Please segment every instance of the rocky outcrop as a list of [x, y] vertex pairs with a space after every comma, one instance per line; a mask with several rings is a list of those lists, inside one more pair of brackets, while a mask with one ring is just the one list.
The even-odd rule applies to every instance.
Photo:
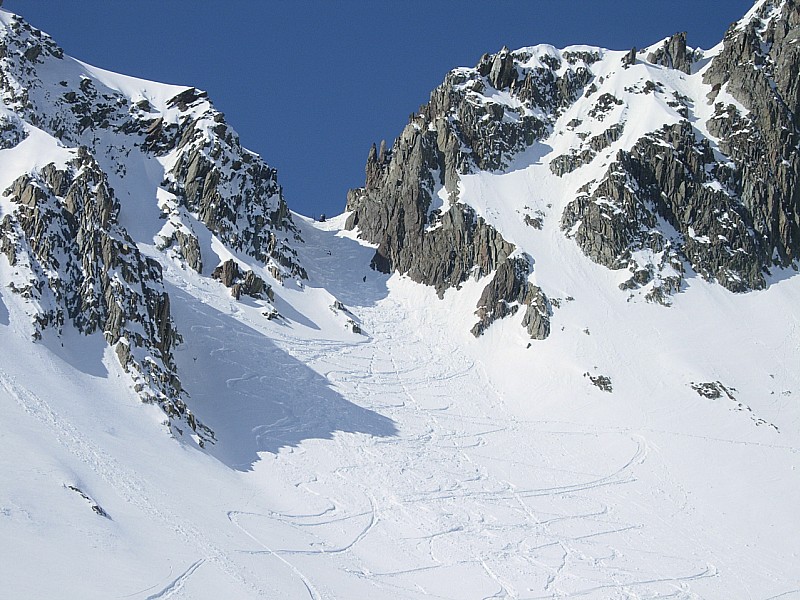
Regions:
[[584, 373], [584, 377], [589, 378], [590, 382], [596, 387], [597, 387], [602, 391], [611, 393], [613, 391], [613, 387], [611, 379], [607, 376], [603, 375], [592, 375], [588, 372]]
[[527, 294], [530, 288], [526, 284], [530, 268], [529, 262], [524, 259], [510, 259], [501, 263], [492, 279], [485, 287], [478, 302], [476, 314], [480, 320], [473, 327], [471, 331], [476, 337], [480, 336], [488, 327], [494, 321], [516, 313], [521, 303], [528, 299]]
[[547, 338], [550, 334], [551, 326], [551, 318], [553, 314], [551, 303], [540, 287], [536, 286], [529, 286], [526, 299], [528, 305], [524, 314], [522, 324], [527, 330], [532, 339], [542, 340]]
[[589, 111], [588, 115], [600, 121], [604, 120], [606, 115], [614, 108], [623, 104], [623, 101], [610, 93], [605, 93], [599, 96], [591, 110]]
[[212, 278], [219, 280], [223, 285], [231, 289], [231, 295], [238, 300], [244, 295], [259, 299], [267, 298], [274, 300], [274, 293], [269, 285], [265, 283], [263, 279], [257, 275], [251, 270], [242, 271], [238, 265], [233, 259], [229, 259], [217, 267], [211, 274]]
[[[173, 146], [162, 140], [158, 147], [171, 151], [172, 165], [163, 186], [175, 196], [175, 202], [163, 204], [170, 218], [183, 225], [179, 208], [185, 208], [232, 249], [246, 253], [261, 262], [275, 267], [281, 277], [307, 277], [291, 245], [291, 240], [300, 240], [278, 183], [276, 170], [267, 166], [258, 156], [242, 148], [237, 136], [205, 99], [205, 95], [190, 89], [170, 100], [170, 104], [187, 114], [180, 116], [177, 130], [171, 136], [174, 142]], [[200, 270], [202, 263], [196, 247], [176, 237], [180, 251], [189, 263]], [[188, 112], [191, 106], [203, 104], [205, 109], [202, 113]]]
[[[349, 192], [347, 208], [351, 212], [346, 228], [358, 227], [361, 237], [379, 245], [372, 266], [385, 272], [396, 271], [408, 274], [413, 280], [434, 286], [441, 297], [447, 288], [457, 287], [470, 276], [481, 277], [495, 272], [478, 306], [479, 323], [472, 330], [478, 336], [494, 319], [514, 313], [518, 304], [529, 304], [536, 298], [527, 281], [531, 270], [518, 259], [508, 259], [515, 248], [470, 208], [458, 202], [458, 177], [476, 170], [504, 169], [514, 155], [548, 134], [561, 112], [579, 97], [592, 76], [589, 66], [600, 57], [593, 52], [549, 52], [536, 55], [525, 49], [515, 52], [503, 48], [498, 54], [483, 56], [475, 69], [454, 69], [431, 95], [430, 101], [415, 114], [391, 149], [372, 147], [367, 162], [365, 187]], [[499, 90], [514, 98], [511, 102], [502, 101]], [[539, 336], [544, 328], [537, 326], [533, 328]]]
[[624, 130], [624, 123], [618, 123], [608, 128], [601, 134], [591, 137], [586, 144], [583, 145], [581, 149], [574, 149], [569, 153], [555, 157], [549, 164], [550, 170], [556, 175], [561, 176], [572, 172], [593, 160], [597, 154], [619, 140]]
[[720, 101], [715, 105], [716, 115], [707, 123], [711, 133], [720, 138], [719, 148], [735, 162], [730, 185], [749, 214], [763, 250], [762, 257], [764, 266], [776, 265], [785, 267], [793, 264], [800, 256], [800, 171], [800, 82], [797, 75], [800, 68], [800, 6], [795, 0], [765, 1], [750, 21], [733, 26], [725, 35], [723, 51], [714, 59], [704, 79], [716, 91], [723, 88], [747, 109], [746, 115], [735, 106]]
[[560, 155], [552, 159], [549, 165], [551, 172], [560, 177], [576, 170], [592, 161], [595, 157], [596, 153], [590, 149], [585, 148], [579, 151], [573, 148], [568, 154]]
[[[11, 285], [28, 298], [37, 336], [46, 330], [58, 330], [70, 323], [86, 335], [101, 332], [133, 379], [136, 391], [147, 401], [160, 404], [177, 430], [193, 429], [202, 443], [214, 437], [186, 408], [187, 393], [181, 388], [170, 349], [179, 338], [172, 324], [169, 299], [162, 286], [160, 263], [143, 255], [139, 248], [151, 249], [154, 242], [164, 259], [176, 259], [200, 274], [218, 258], [203, 255], [210, 232], [232, 251], [261, 262], [276, 279], [306, 276], [292, 245], [300, 239], [278, 183], [276, 171], [241, 146], [239, 137], [200, 89], [175, 87], [168, 101], [170, 88], [161, 84], [139, 90], [119, 89], [118, 81], [72, 60], [46, 35], [10, 14], [0, 29], [0, 150], [15, 147], [36, 129], [54, 138], [52, 164], [43, 168], [24, 166], [7, 195], [14, 210], [2, 220], [2, 250], [14, 264], [18, 275]], [[233, 295], [270, 296], [271, 288], [252, 271], [239, 273], [230, 286]], [[129, 229], [142, 239], [132, 239], [121, 224], [139, 221], [138, 209], [148, 202], [157, 203], [164, 219]], [[116, 198], [131, 192], [132, 202], [121, 207]]]
[[[620, 151], [604, 179], [588, 194], [588, 189], [567, 207], [562, 217], [562, 226], [591, 259], [612, 269], [629, 268], [634, 276], [623, 284], [623, 289], [635, 289], [653, 283], [650, 299], [664, 301], [665, 295], [678, 290], [687, 263], [704, 278], [716, 280], [733, 292], [764, 287], [763, 269], [764, 253], [747, 211], [727, 192], [720, 182], [730, 180], [729, 168], [717, 162], [709, 142], [704, 139], [698, 142], [691, 124], [687, 120], [673, 126], [668, 126], [640, 140], [630, 152]], [[660, 223], [665, 220], [678, 234], [670, 235]], [[642, 264], [640, 251], [645, 251], [650, 260]]]
[[647, 55], [647, 61], [653, 64], [657, 64], [668, 68], [675, 69], [690, 75], [694, 58], [694, 53], [687, 49], [686, 40], [686, 32], [679, 32], [664, 41], [663, 45]]
[[348, 228], [358, 227], [362, 237], [379, 243], [371, 266], [382, 272], [398, 271], [406, 274], [415, 281], [434, 286], [440, 298], [449, 287], [457, 287], [470, 277], [480, 278], [496, 271], [494, 278], [487, 286], [478, 308], [479, 324], [472, 329], [473, 334], [480, 335], [492, 321], [514, 313], [501, 307], [527, 299], [518, 292], [527, 289], [529, 269], [518, 268], [518, 263], [508, 259], [515, 248], [468, 206], [454, 203], [444, 214], [429, 212], [433, 199], [432, 191], [436, 185], [443, 186], [432, 175], [438, 156], [434, 135], [407, 128], [396, 145], [396, 150], [406, 161], [392, 160], [389, 155], [384, 155], [383, 169], [376, 169], [376, 155], [372, 153], [366, 169], [373, 188], [352, 189], [348, 196], [348, 210], [352, 211], [347, 223]]
[[523, 256], [513, 258], [502, 263], [493, 278], [484, 289], [478, 302], [477, 316], [479, 320], [470, 331], [477, 337], [483, 333], [491, 323], [498, 319], [515, 314], [521, 306], [527, 306], [522, 322], [532, 339], [542, 340], [548, 337], [550, 332], [550, 318], [552, 311], [549, 301], [540, 288], [529, 283], [528, 276], [532, 270], [530, 258]]
[[[193, 269], [202, 271], [203, 260], [191, 219], [196, 219], [215, 234], [230, 248], [242, 252], [271, 267], [281, 277], [307, 277], [291, 244], [299, 239], [274, 169], [265, 164], [259, 156], [242, 148], [237, 134], [226, 122], [223, 114], [215, 109], [204, 92], [191, 87], [179, 92], [162, 107], [156, 107], [146, 98], [130, 98], [90, 76], [62, 66], [66, 60], [63, 51], [45, 34], [32, 27], [19, 17], [12, 17], [9, 28], [0, 30], [0, 96], [5, 106], [21, 119], [47, 132], [68, 147], [86, 146], [96, 158], [102, 169], [124, 181], [131, 152], [141, 152], [147, 160], [155, 156], [167, 167], [161, 187], [172, 194], [160, 203], [166, 222], [157, 244], [164, 250], [171, 247]], [[5, 128], [0, 116], [0, 130]]]
[[18, 117], [12, 113], [0, 113], [0, 150], [12, 148], [16, 146], [20, 143], [27, 137], [27, 133]]
[[637, 57], [637, 51], [636, 47], [632, 47], [622, 59], [622, 65], [624, 69], [626, 69], [632, 66], [636, 63]]
[[162, 251], [170, 249], [174, 250], [176, 255], [182, 259], [187, 265], [198, 273], [202, 273], [203, 269], [203, 262], [198, 238], [192, 230], [185, 226], [180, 228], [174, 227], [169, 234], [162, 230], [157, 248]]
[[114, 349], [123, 368], [132, 375], [136, 391], [145, 401], [157, 403], [166, 413], [175, 427], [189, 426], [204, 441], [213, 440], [213, 433], [197, 421], [185, 404], [183, 391], [170, 351], [179, 338], [170, 315], [170, 301], [161, 281], [161, 268], [157, 262], [142, 255], [135, 244], [118, 222], [119, 205], [106, 177], [86, 148], [79, 148], [74, 159], [62, 167], [50, 163], [35, 174], [20, 177], [4, 194], [15, 209], [0, 222], [0, 248], [15, 269], [12, 290], [28, 299], [36, 338], [40, 337], [47, 328], [61, 331], [68, 323], [86, 335], [99, 331]]

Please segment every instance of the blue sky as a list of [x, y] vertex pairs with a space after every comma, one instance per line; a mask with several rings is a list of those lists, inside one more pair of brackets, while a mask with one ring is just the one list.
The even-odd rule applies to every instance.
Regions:
[[6, 0], [3, 8], [21, 14], [29, 22], [52, 35], [68, 54], [106, 69], [163, 82], [190, 85], [206, 90], [241, 136], [243, 143], [277, 169], [290, 208], [306, 215], [335, 214], [343, 211], [347, 189], [363, 185], [365, 160], [372, 142], [393, 141], [413, 113], [452, 67], [474, 66], [483, 53], [546, 42], [559, 47], [580, 42], [615, 49], [646, 46], [677, 31], [687, 31], [689, 45], [707, 48], [719, 41], [730, 23], [741, 17], [752, 5], [754, 0], [496, 0], [492, 1], [416, 0], [358, 2], [350, 0], [311, 1], [227, 0], [218, 4], [203, 0], [81, 0], [74, 2], [43, 0]]

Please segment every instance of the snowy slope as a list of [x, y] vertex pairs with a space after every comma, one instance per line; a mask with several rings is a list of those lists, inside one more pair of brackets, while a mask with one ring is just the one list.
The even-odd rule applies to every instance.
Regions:
[[[355, 598], [616, 597], [770, 598], [796, 589], [798, 542], [786, 532], [796, 523], [798, 449], [798, 322], [773, 317], [791, 314], [800, 293], [796, 278], [780, 282], [767, 291], [742, 298], [702, 283], [692, 307], [625, 303], [607, 281], [586, 278], [585, 260], [564, 261], [573, 300], [562, 309], [565, 328], [530, 350], [515, 325], [503, 322], [478, 341], [458, 326], [472, 311], [469, 293], [451, 292], [440, 303], [431, 290], [399, 277], [379, 278], [362, 267], [371, 250], [304, 222], [307, 252], [326, 273], [335, 265], [342, 290], [370, 336], [367, 342], [316, 333], [311, 325], [271, 330], [260, 326], [223, 296], [184, 281], [176, 321], [187, 339], [178, 356], [186, 379], [206, 384], [192, 404], [201, 419], [216, 424], [220, 442], [206, 453], [178, 444], [155, 425], [159, 415], [126, 390], [115, 362], [107, 357], [105, 373], [86, 368], [86, 358], [103, 350], [75, 336], [59, 352], [27, 344], [14, 332], [19, 313], [8, 296], [2, 344], [11, 349], [3, 363], [3, 472], [2, 525], [6, 543], [0, 564], [8, 594], [18, 597], [218, 597]], [[737, 400], [701, 398], [689, 384], [721, 380]], [[593, 386], [583, 372], [611, 377], [612, 394]], [[80, 488], [109, 514], [104, 519], [65, 484]], [[37, 378], [28, 365], [36, 363], [59, 377]], [[50, 577], [38, 576], [45, 563]]]
[[[640, 62], [612, 76], [625, 53], [579, 48], [601, 54], [605, 91], [623, 99], [600, 127], [576, 105], [561, 115], [549, 134], [502, 170], [475, 172], [460, 177], [458, 201], [469, 205], [534, 262], [530, 280], [545, 290], [554, 310], [548, 339], [531, 341], [517, 315], [494, 322], [479, 339], [469, 334], [477, 300], [491, 274], [444, 292], [369, 268], [375, 249], [344, 229], [346, 214], [321, 224], [293, 214], [284, 232], [289, 263], [260, 253], [241, 232], [258, 223], [242, 204], [229, 229], [202, 217], [202, 202], [182, 204], [183, 185], [168, 186], [181, 148], [154, 157], [139, 145], [124, 160], [126, 134], [108, 133], [96, 154], [120, 203], [120, 222], [144, 257], [159, 263], [178, 340], [171, 351], [191, 410], [216, 436], [202, 448], [163, 425], [164, 412], [140, 399], [114, 350], [99, 334], [85, 335], [68, 322], [31, 343], [31, 302], [8, 287], [17, 268], [0, 256], [0, 545], [0, 596], [12, 598], [283, 598], [298, 599], [545, 598], [800, 598], [800, 541], [796, 508], [800, 485], [800, 316], [800, 280], [791, 269], [776, 269], [766, 289], [739, 295], [691, 273], [669, 308], [619, 291], [623, 275], [591, 261], [561, 229], [560, 215], [579, 187], [604, 175], [604, 161], [648, 132], [679, 118], [662, 94], [626, 92], [646, 77], [693, 100], [692, 120], [700, 129], [711, 114], [703, 102], [702, 62], [691, 76]], [[118, 76], [74, 61], [51, 79], [83, 76], [132, 102], [147, 98], [152, 120], [199, 122], [197, 140], [214, 141], [213, 108], [197, 95], [185, 112], [168, 101], [187, 90]], [[71, 160], [72, 148], [26, 120], [27, 139], [0, 151], [0, 183], [7, 187], [24, 172]], [[606, 128], [615, 119], [625, 120], [625, 134], [590, 162], [564, 177], [554, 174], [548, 163]], [[270, 285], [273, 297], [235, 297], [210, 272], [229, 259]], [[204, 263], [195, 269], [177, 240], [166, 246], [154, 237], [179, 230], [195, 235]], [[254, 178], [229, 176], [230, 197]], [[525, 225], [523, 216], [542, 214], [541, 230]], [[0, 115], [21, 118], [6, 97]], [[561, 51], [537, 46], [530, 60]], [[566, 125], [584, 117], [583, 131]], [[17, 209], [5, 200], [3, 216]]]

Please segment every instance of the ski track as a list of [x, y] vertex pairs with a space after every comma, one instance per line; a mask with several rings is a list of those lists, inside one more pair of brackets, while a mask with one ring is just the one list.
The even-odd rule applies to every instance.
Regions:
[[[386, 414], [398, 424], [399, 436], [383, 438], [347, 434], [293, 452], [291, 460], [272, 460], [263, 476], [294, 480], [308, 501], [290, 512], [263, 510], [251, 511], [232, 508], [226, 513], [230, 525], [255, 543], [258, 549], [222, 548], [194, 523], [167, 508], [145, 480], [124, 468], [53, 411], [49, 404], [0, 371], [0, 383], [24, 410], [51, 429], [60, 443], [111, 485], [128, 502], [171, 529], [202, 556], [149, 600], [166, 600], [181, 593], [190, 577], [208, 561], [260, 597], [270, 597], [253, 572], [274, 569], [275, 559], [286, 567], [311, 600], [337, 599], [330, 572], [360, 581], [376, 597], [419, 598], [512, 598], [605, 597], [623, 591], [626, 598], [663, 597], [696, 598], [691, 584], [719, 575], [719, 569], [701, 556], [682, 556], [674, 547], [656, 551], [642, 543], [654, 526], [669, 530], [669, 520], [641, 505], [651, 519], [647, 527], [618, 510], [632, 494], [645, 502], [663, 500], [639, 483], [639, 469], [651, 459], [652, 450], [645, 435], [622, 428], [603, 429], [557, 421], [521, 420], [512, 414], [480, 364], [465, 356], [453, 342], [410, 329], [402, 304], [390, 301], [360, 315], [374, 337], [375, 343], [320, 345], [286, 337], [283, 349], [325, 375], [343, 396], [363, 407]], [[583, 467], [577, 448], [602, 436], [617, 449], [603, 463], [605, 472]], [[276, 437], [304, 426], [295, 415], [259, 425], [259, 436]], [[228, 341], [212, 328], [194, 334], [203, 335], [212, 352], [236, 374], [226, 354]], [[267, 536], [279, 525], [300, 533], [289, 546]], [[224, 385], [231, 389], [261, 376], [248, 372], [226, 378]], [[468, 579], [449, 590], [434, 582], [457, 579], [461, 573]], [[385, 554], [395, 568], [382, 570], [374, 554]], [[695, 549], [704, 547], [690, 531], [683, 532]], [[453, 400], [453, 389], [471, 390], [469, 396]], [[659, 486], [676, 487], [666, 471]]]
[[289, 568], [302, 582], [309, 596], [313, 600], [319, 600], [323, 597], [316, 588], [307, 576], [303, 573], [291, 562], [283, 557], [280, 552], [273, 550], [239, 523], [237, 518], [243, 513], [235, 511], [228, 511], [228, 519], [241, 531], [261, 547], [268, 555], [273, 556]]
[[[604, 595], [611, 590], [626, 590], [627, 597], [666, 597], [664, 589], [681, 590], [676, 597], [692, 598], [691, 582], [718, 575], [718, 568], [703, 560], [646, 549], [640, 540], [649, 533], [641, 522], [622, 519], [615, 504], [621, 493], [638, 484], [637, 470], [649, 460], [651, 449], [645, 436], [622, 429], [601, 430], [575, 424], [522, 421], [510, 414], [485, 372], [445, 339], [429, 338], [402, 325], [407, 320], [399, 303], [387, 301], [381, 308], [359, 314], [376, 342], [354, 346], [331, 344], [324, 348], [286, 339], [283, 344], [287, 351], [325, 375], [346, 397], [362, 406], [385, 413], [398, 423], [400, 435], [387, 439], [336, 437], [333, 453], [338, 468], [332, 473], [315, 468], [315, 451], [307, 449], [299, 459], [306, 471], [307, 488], [337, 507], [325, 519], [312, 522], [303, 516], [251, 515], [263, 521], [278, 520], [316, 535], [313, 549], [267, 547], [233, 511], [229, 518], [268, 553], [285, 561], [293, 556], [316, 556], [370, 583], [386, 597], [520, 598]], [[605, 436], [630, 447], [630, 453], [605, 474], [573, 469], [582, 462], [568, 449], [574, 441]], [[479, 572], [483, 591], [439, 592], [419, 583], [420, 574], [440, 573], [443, 580], [451, 569], [470, 567], [472, 580]], [[514, 469], [526, 463], [516, 457], [535, 458], [533, 468], [558, 484], [534, 486], [514, 476]], [[371, 568], [370, 553], [379, 548], [409, 564], [408, 569], [382, 570]], [[339, 544], [327, 539], [333, 522], [347, 522], [370, 514], [368, 525], [348, 528], [349, 541]], [[343, 485], [354, 495], [356, 489], [366, 501], [346, 508], [336, 497]], [[472, 397], [453, 401], [452, 389], [470, 389]], [[533, 595], [526, 581], [540, 581], [545, 596]], [[544, 431], [559, 451], [533, 441]], [[309, 579], [298, 571], [314, 598], [318, 597]], [[544, 501], [548, 506], [545, 512], [536, 505]]]
[[193, 564], [161, 591], [153, 595], [147, 597], [146, 600], [166, 600], [182, 590], [186, 582], [191, 576], [205, 561], [205, 559], [200, 559]]

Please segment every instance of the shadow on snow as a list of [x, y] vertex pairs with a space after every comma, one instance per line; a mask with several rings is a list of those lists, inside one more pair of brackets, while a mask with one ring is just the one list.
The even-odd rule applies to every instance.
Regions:
[[296, 216], [295, 221], [300, 230], [305, 243], [298, 245], [298, 254], [309, 275], [309, 285], [322, 287], [346, 305], [351, 307], [362, 306], [373, 306], [388, 295], [387, 281], [390, 276], [371, 269], [370, 264], [375, 254], [374, 247], [365, 246], [350, 238], [336, 236], [337, 232], [318, 229], [302, 217]]
[[309, 439], [332, 439], [336, 432], [355, 433], [384, 437], [397, 435], [397, 428], [391, 419], [351, 403], [335, 391], [326, 379], [275, 345], [269, 338], [173, 286], [169, 286], [176, 319], [185, 342], [174, 350], [181, 379], [187, 383], [190, 407], [200, 420], [213, 429], [218, 440], [216, 444], [207, 446], [208, 453], [240, 472], [251, 470], [261, 452], [277, 453], [283, 447], [294, 447]]

